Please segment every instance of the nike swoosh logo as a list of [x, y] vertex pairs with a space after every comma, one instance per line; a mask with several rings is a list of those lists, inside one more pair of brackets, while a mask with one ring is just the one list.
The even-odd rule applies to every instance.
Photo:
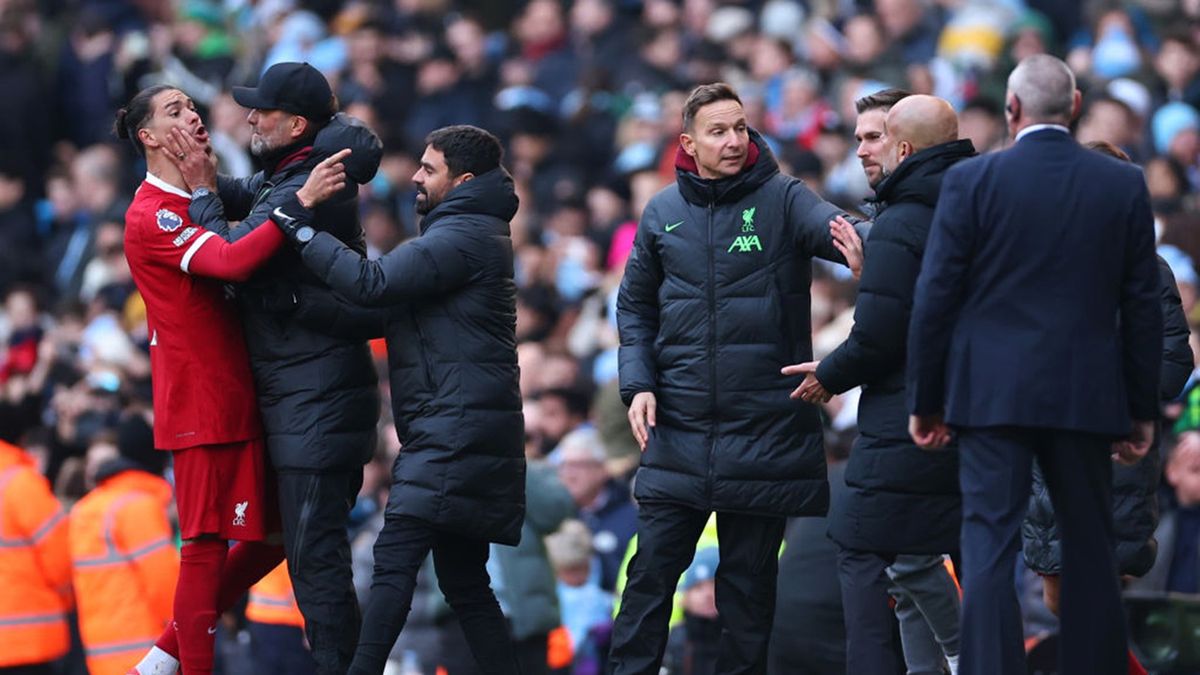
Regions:
[[681, 225], [685, 221], [680, 221], [675, 223], [666, 225], [664, 227], [664, 232], [670, 232], [674, 229]]
[[217, 628], [215, 626], [207, 629], [208, 634], [213, 635], [217, 632]]

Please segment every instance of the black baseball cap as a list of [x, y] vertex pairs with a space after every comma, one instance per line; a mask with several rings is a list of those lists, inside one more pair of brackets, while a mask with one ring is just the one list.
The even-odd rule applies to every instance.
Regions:
[[232, 95], [236, 102], [246, 108], [266, 110], [281, 110], [319, 122], [326, 122], [337, 112], [332, 91], [326, 78], [316, 69], [307, 63], [286, 62], [273, 65], [262, 75], [257, 87], [232, 87]]

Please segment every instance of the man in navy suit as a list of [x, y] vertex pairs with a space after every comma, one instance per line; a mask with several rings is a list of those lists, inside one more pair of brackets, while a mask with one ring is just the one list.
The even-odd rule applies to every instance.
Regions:
[[1138, 168], [1080, 147], [1066, 129], [1081, 103], [1073, 75], [1063, 61], [1041, 54], [1022, 61], [1009, 77], [1005, 115], [1015, 142], [1011, 149], [959, 163], [945, 175], [917, 288], [908, 340], [910, 433], [920, 446], [933, 449], [947, 443], [952, 426], [960, 439], [960, 479], [963, 496], [962, 548], [964, 587], [961, 674], [1025, 673], [1021, 623], [1013, 581], [1020, 526], [1029, 500], [1032, 462], [1036, 457], [1046, 477], [1063, 536], [1062, 637], [1061, 674], [1125, 674], [1126, 640], [1113, 547], [1111, 511], [1111, 458], [1134, 463], [1145, 453], [1153, 432], [1162, 340], [1162, 325], [1151, 210], [1146, 185]]

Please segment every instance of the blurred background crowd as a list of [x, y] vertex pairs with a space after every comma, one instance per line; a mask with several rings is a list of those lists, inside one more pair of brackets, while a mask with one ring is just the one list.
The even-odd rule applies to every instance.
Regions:
[[[891, 86], [944, 97], [960, 111], [960, 130], [982, 153], [1004, 147], [1004, 79], [1020, 58], [1043, 51], [1063, 56], [1077, 73], [1085, 99], [1076, 134], [1080, 141], [1107, 140], [1124, 149], [1146, 170], [1162, 255], [1172, 266], [1189, 317], [1200, 326], [1196, 298], [1200, 219], [1200, 0], [250, 0], [0, 0], [0, 436], [31, 452], [66, 509], [93, 488], [98, 462], [118, 450], [171, 477], [148, 437], [127, 428], [152, 423], [145, 313], [123, 254], [123, 216], [146, 166], [110, 133], [115, 110], [145, 86], [165, 81], [183, 88], [201, 108], [223, 173], [244, 177], [257, 169], [248, 151], [250, 126], [228, 92], [280, 61], [308, 61], [327, 75], [344, 110], [368, 123], [385, 141], [383, 167], [359, 200], [370, 256], [376, 257], [417, 233], [411, 181], [426, 133], [448, 124], [475, 123], [500, 135], [522, 204], [512, 226], [518, 261], [518, 331], [529, 457], [541, 465], [521, 548], [492, 557], [500, 597], [518, 639], [550, 636], [550, 659], [565, 672], [599, 673], [620, 568], [637, 525], [628, 486], [639, 457], [616, 390], [615, 295], [640, 213], [648, 198], [672, 180], [682, 104], [692, 86], [722, 79], [733, 84], [782, 165], [831, 201], [856, 211], [871, 194], [855, 153], [853, 100]], [[819, 522], [795, 522], [789, 532], [776, 632], [789, 644], [773, 661], [786, 673], [807, 653], [836, 650], [841, 623], [832, 549]], [[1200, 569], [1200, 432], [1200, 389], [1191, 386], [1166, 412], [1173, 423], [1161, 500], [1193, 569]], [[380, 412], [380, 443], [354, 514], [360, 600], [369, 590], [371, 541], [379, 528], [392, 460], [400, 450], [386, 400]], [[673, 673], [703, 661], [715, 610], [711, 593], [715, 548], [702, 550], [684, 579]], [[396, 652], [398, 669], [416, 673], [462, 656], [446, 610], [420, 601]], [[843, 271], [817, 264], [812, 306], [817, 358], [843, 340], [851, 323], [856, 285]], [[835, 471], [854, 438], [856, 401], [853, 391], [827, 404], [828, 452]], [[247, 665], [235, 623], [228, 624], [229, 671], [269, 672]], [[1052, 617], [1037, 607], [1034, 577], [1027, 626], [1032, 638], [1053, 631]], [[1198, 573], [1164, 574], [1163, 589], [1197, 593]]]

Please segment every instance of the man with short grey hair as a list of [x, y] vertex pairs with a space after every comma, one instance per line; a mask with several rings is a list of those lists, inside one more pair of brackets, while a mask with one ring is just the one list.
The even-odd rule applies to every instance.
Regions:
[[[1009, 76], [1006, 97], [1006, 112], [1011, 116], [1019, 115], [1028, 120], [1036, 120], [1041, 123], [1049, 123], [1066, 125], [1070, 123], [1079, 107], [1080, 93], [1077, 89], [1074, 74], [1064, 62], [1047, 55], [1038, 55], [1024, 60]], [[1010, 118], [1010, 131], [1014, 121]]]
[[945, 174], [914, 299], [908, 338], [908, 401], [911, 437], [923, 449], [945, 447], [953, 429], [958, 437], [962, 504], [963, 610], [961, 674], [1025, 673], [1022, 626], [1012, 577], [1036, 459], [1046, 479], [1062, 535], [1061, 674], [1115, 675], [1127, 673], [1126, 633], [1113, 545], [1112, 459], [1132, 464], [1145, 455], [1153, 434], [1163, 338], [1152, 216], [1147, 188], [1139, 168], [1081, 147], [1066, 128], [1079, 109], [1080, 97], [1068, 66], [1054, 57], [1039, 55], [1024, 60], [1010, 76], [1005, 111], [1014, 144], [1010, 149], [961, 162]]

